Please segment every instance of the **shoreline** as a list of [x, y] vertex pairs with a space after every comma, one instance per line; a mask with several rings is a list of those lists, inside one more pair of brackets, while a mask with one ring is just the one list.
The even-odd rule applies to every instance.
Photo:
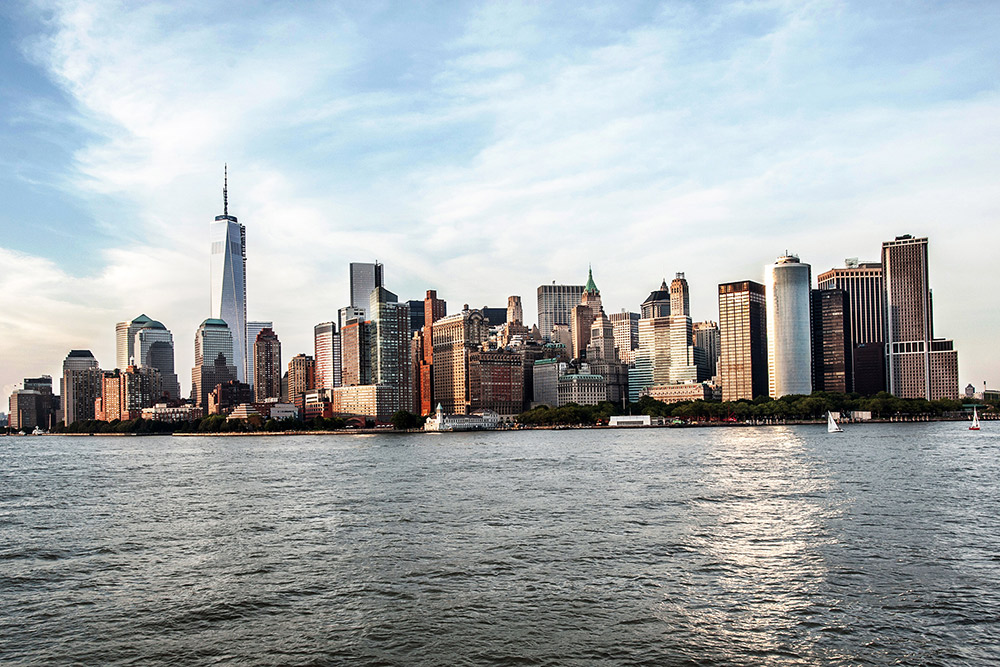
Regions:
[[[397, 430], [390, 428], [368, 428], [362, 429], [318, 430], [227, 432], [123, 433], [45, 433], [39, 435], [50, 436], [94, 437], [146, 437], [155, 436], [178, 437], [237, 437], [241, 436], [262, 437], [320, 435], [372, 435], [383, 434], [404, 435], [477, 432], [473, 431], [426, 431], [422, 429]], [[562, 425], [528, 426], [485, 430], [481, 432], [512, 432], [544, 430], [645, 430], [654, 429], [770, 427], [781, 426], [826, 426], [826, 420], [791, 420], [764, 423], [740, 422], [698, 421], [689, 423], [642, 426], [636, 425]], [[841, 424], [904, 424], [946, 422], [972, 422], [968, 419], [926, 417], [907, 419], [874, 419], [862, 421], [845, 421]], [[1000, 419], [984, 419], [980, 417], [982, 421], [994, 422]], [[30, 437], [11, 434], [6, 437]]]

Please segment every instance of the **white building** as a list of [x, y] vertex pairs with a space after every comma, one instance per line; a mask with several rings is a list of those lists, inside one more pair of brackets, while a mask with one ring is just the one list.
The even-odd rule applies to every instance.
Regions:
[[435, 414], [426, 420], [424, 426], [424, 431], [458, 431], [481, 430], [495, 430], [500, 422], [499, 414], [491, 410], [477, 410], [469, 414], [463, 414], [445, 415], [442, 406], [438, 404]]
[[770, 397], [775, 398], [791, 394], [812, 394], [812, 380], [810, 308], [811, 267], [792, 255], [778, 257], [776, 263], [765, 267], [768, 373]]

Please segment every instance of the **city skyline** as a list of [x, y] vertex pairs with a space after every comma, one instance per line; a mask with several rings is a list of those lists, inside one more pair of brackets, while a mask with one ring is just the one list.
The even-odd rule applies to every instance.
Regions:
[[[558, 25], [556, 8], [464, 5], [454, 15], [419, 18], [412, 42], [400, 38], [411, 9], [394, 18], [373, 11], [350, 17], [313, 8], [281, 15], [285, 33], [255, 25], [261, 16], [181, 15], [149, 8], [105, 9], [99, 5], [57, 6], [44, 18], [28, 7], [5, 10], [9, 23], [0, 36], [6, 98], [0, 135], [13, 149], [0, 186], [10, 206], [1, 216], [0, 284], [8, 301], [0, 320], [0, 383], [6, 395], [24, 378], [58, 372], [69, 349], [91, 349], [103, 368], [115, 359], [114, 324], [145, 312], [172, 330], [183, 395], [197, 326], [209, 317], [208, 221], [217, 214], [220, 167], [230, 163], [230, 208], [247, 230], [247, 319], [274, 321], [288, 356], [313, 352], [313, 328], [349, 303], [349, 263], [382, 261], [386, 285], [405, 302], [433, 289], [457, 313], [463, 304], [503, 307], [511, 294], [528, 304], [540, 284], [579, 284], [593, 264], [606, 314], [637, 309], [651, 288], [681, 271], [687, 275], [693, 321], [718, 319], [717, 285], [764, 278], [764, 266], [787, 249], [819, 273], [843, 266], [845, 257], [878, 262], [882, 243], [903, 234], [928, 238], [935, 327], [959, 348], [960, 384], [1000, 386], [1000, 360], [992, 341], [1000, 325], [985, 279], [1000, 238], [992, 223], [998, 148], [996, 70], [986, 39], [1000, 23], [996, 8], [972, 4], [933, 6], [904, 18], [882, 8], [817, 4], [809, 8], [644, 6], [616, 16], [582, 11], [546, 40], [537, 35]], [[234, 50], [220, 60], [184, 49], [197, 30], [250, 36], [261, 52]], [[269, 63], [263, 57], [316, 23], [345, 38], [339, 47], [320, 46], [310, 39]], [[875, 66], [835, 62], [849, 44], [872, 56]], [[373, 53], [380, 29], [398, 38], [383, 56]], [[696, 40], [729, 45], [715, 57], [699, 49]], [[264, 124], [294, 108], [295, 114], [265, 131]], [[191, 70], [190, 83], [169, 71]], [[864, 76], [845, 86], [858, 66]], [[730, 102], [732, 113], [711, 111]], [[529, 304], [526, 325], [537, 319]]]

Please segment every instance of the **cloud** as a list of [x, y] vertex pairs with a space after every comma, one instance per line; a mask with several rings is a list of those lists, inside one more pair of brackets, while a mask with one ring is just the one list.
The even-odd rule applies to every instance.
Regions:
[[[287, 357], [312, 350], [311, 329], [347, 302], [347, 263], [383, 260], [388, 286], [405, 300], [434, 288], [453, 305], [503, 305], [508, 294], [520, 294], [529, 305], [538, 283], [581, 283], [590, 262], [609, 309], [634, 308], [663, 277], [686, 271], [696, 318], [715, 319], [717, 282], [763, 276], [763, 266], [787, 248], [813, 264], [814, 275], [850, 256], [877, 259], [881, 241], [906, 232], [931, 236], [937, 331], [957, 338], [963, 378], [987, 372], [1000, 383], [1000, 365], [983, 332], [995, 330], [997, 315], [968, 306], [998, 238], [991, 187], [998, 160], [996, 66], [988, 57], [995, 16], [977, 17], [962, 7], [933, 8], [916, 17], [843, 2], [640, 6], [609, 14], [604, 8], [510, 3], [460, 6], [416, 21], [376, 10], [345, 13], [314, 7], [249, 6], [239, 14], [192, 6], [66, 3], [48, 6], [52, 16], [30, 56], [69, 94], [87, 131], [64, 187], [91, 210], [97, 226], [115, 245], [68, 268], [46, 264], [45, 256], [4, 255], [19, 268], [39, 262], [56, 281], [16, 286], [48, 304], [31, 322], [74, 320], [74, 341], [62, 336], [31, 352], [32, 358], [60, 361], [70, 347], [110, 348], [114, 322], [146, 312], [173, 329], [182, 385], [192, 361], [193, 330], [208, 312], [207, 224], [220, 209], [221, 164], [230, 162], [230, 209], [247, 226], [249, 317], [273, 320]], [[10, 328], [2, 355], [26, 345], [23, 330]], [[55, 287], [61, 279], [81, 288], [76, 302]], [[942, 19], [969, 29], [935, 36]], [[2, 383], [25, 371], [5, 368]]]

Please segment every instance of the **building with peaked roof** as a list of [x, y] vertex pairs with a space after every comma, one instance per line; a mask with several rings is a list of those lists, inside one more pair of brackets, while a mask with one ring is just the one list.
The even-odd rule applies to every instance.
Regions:
[[227, 361], [236, 369], [237, 379], [246, 382], [249, 359], [247, 335], [246, 286], [246, 229], [236, 218], [228, 213], [228, 168], [226, 164], [223, 187], [224, 211], [210, 225], [211, 261], [211, 319], [224, 321], [230, 333], [232, 349]]
[[591, 327], [595, 319], [602, 310], [600, 293], [594, 281], [591, 268], [589, 269], [587, 282], [581, 295], [580, 302], [571, 311], [570, 325], [571, 351], [573, 358], [585, 358], [587, 346], [590, 340]]

